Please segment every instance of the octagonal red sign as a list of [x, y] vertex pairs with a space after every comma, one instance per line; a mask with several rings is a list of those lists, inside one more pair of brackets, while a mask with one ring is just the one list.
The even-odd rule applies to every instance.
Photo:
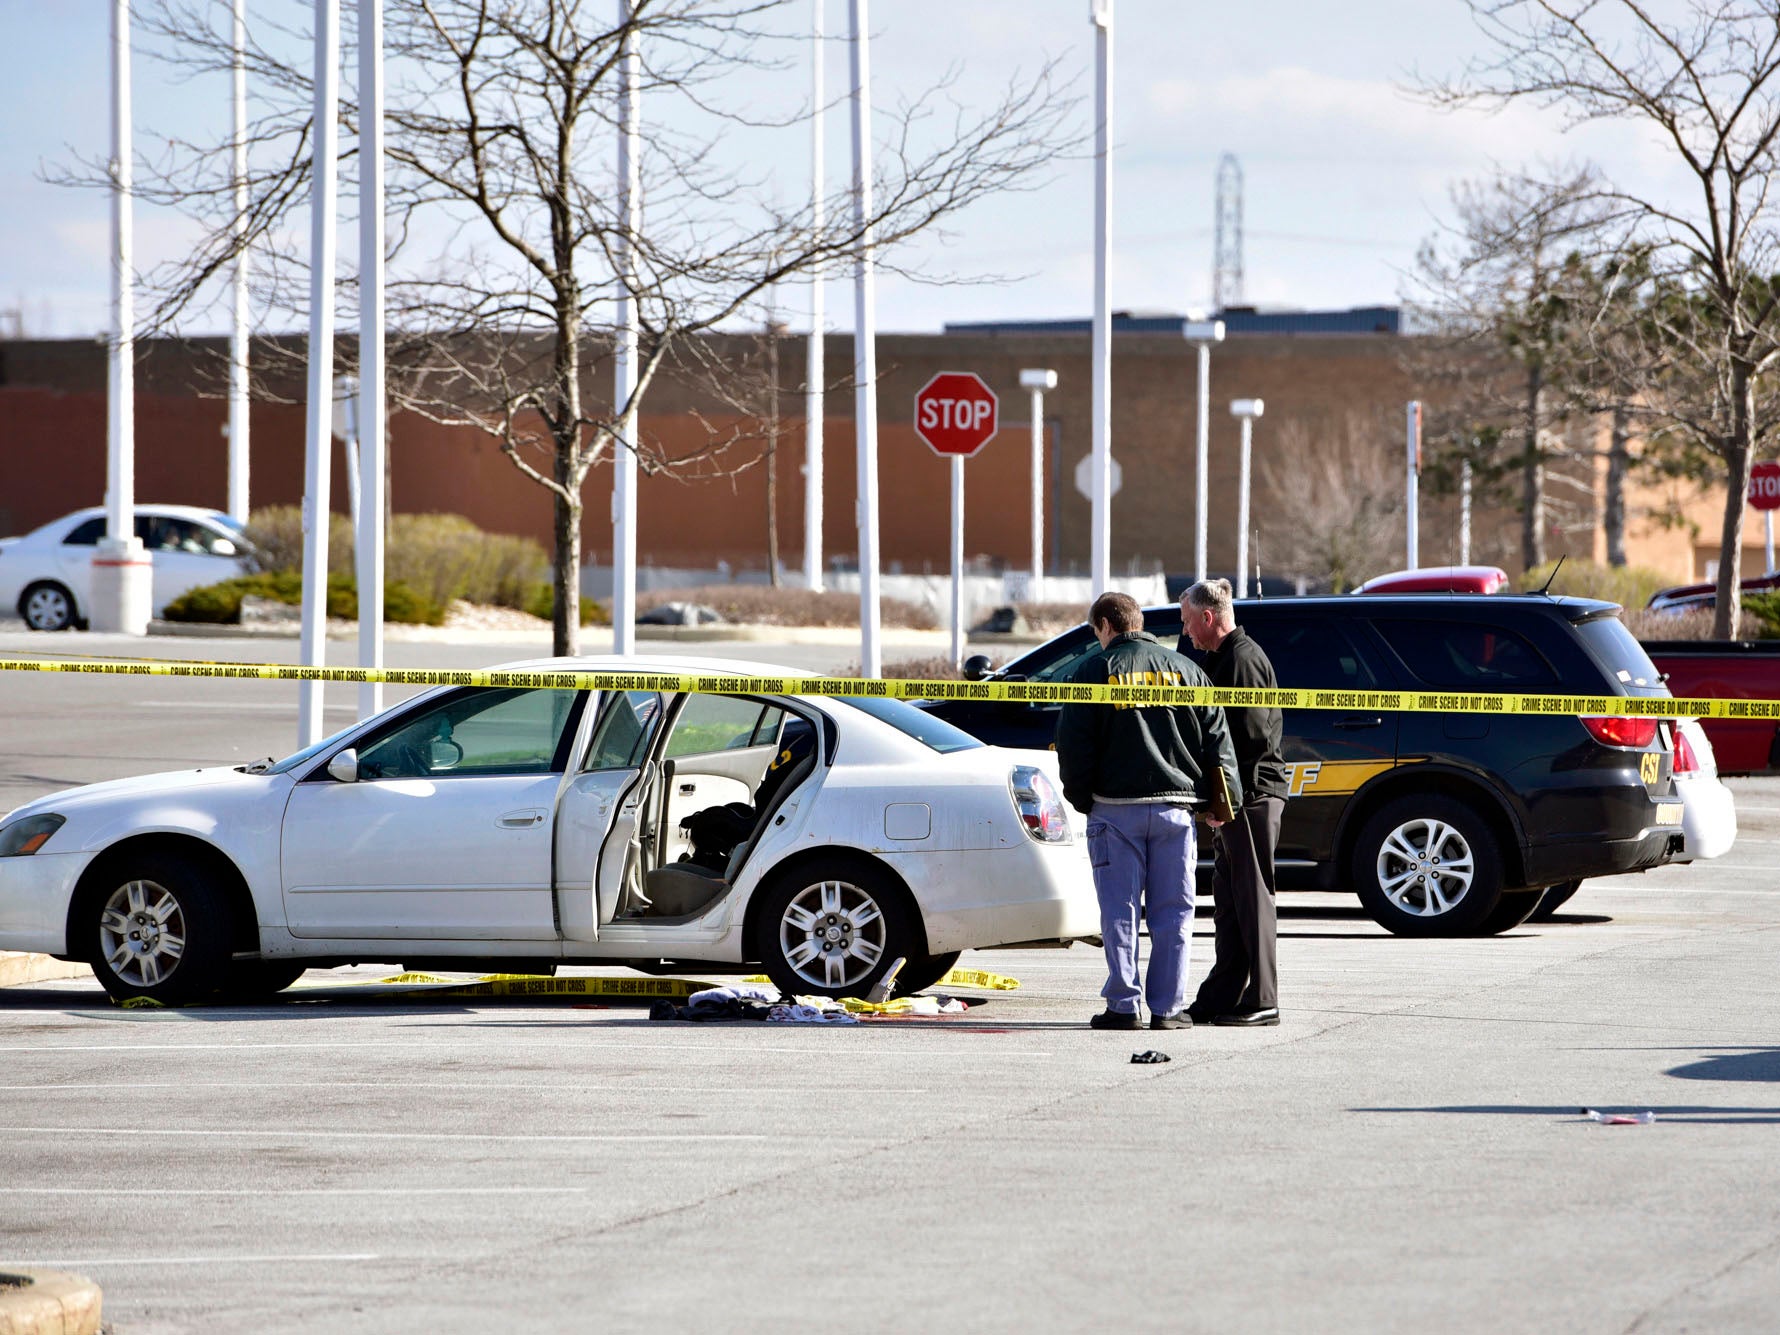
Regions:
[[1771, 510], [1780, 509], [1780, 462], [1766, 461], [1754, 463], [1747, 500], [1750, 505], [1759, 510]]
[[937, 453], [945, 457], [972, 457], [997, 433], [998, 399], [977, 374], [966, 372], [943, 372], [934, 376], [915, 396], [915, 427], [918, 434]]

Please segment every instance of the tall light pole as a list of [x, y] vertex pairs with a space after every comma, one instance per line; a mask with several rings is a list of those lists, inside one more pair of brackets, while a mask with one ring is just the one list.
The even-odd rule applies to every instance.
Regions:
[[1111, 218], [1111, 160], [1113, 47], [1113, 0], [1090, 0], [1090, 17], [1096, 31], [1096, 100], [1093, 313], [1091, 359], [1091, 575], [1094, 595], [1106, 591], [1111, 579], [1110, 503], [1111, 499], [1109, 255]]
[[[356, 549], [359, 625], [359, 662], [362, 667], [383, 666], [385, 519], [387, 499], [385, 357], [385, 249], [383, 129], [384, 97], [383, 56], [383, 0], [359, 0], [360, 303], [358, 448], [360, 492]], [[382, 684], [362, 683], [358, 693], [359, 717], [364, 720], [382, 709]]]
[[1254, 420], [1261, 417], [1264, 411], [1264, 401], [1258, 398], [1233, 400], [1230, 404], [1230, 413], [1240, 421], [1241, 440], [1240, 445], [1236, 597], [1248, 597], [1248, 563], [1252, 430]]
[[243, 524], [249, 518], [249, 310], [247, 236], [248, 193], [245, 54], [246, 34], [245, 0], [233, 0], [232, 67], [232, 170], [234, 217], [232, 228], [235, 250], [231, 274], [232, 317], [229, 358], [227, 509], [232, 517]]
[[1418, 549], [1418, 486], [1421, 463], [1421, 402], [1408, 401], [1406, 412], [1406, 545], [1407, 569], [1413, 570], [1419, 568]]
[[[1461, 462], [1460, 497], [1459, 563], [1466, 566], [1470, 563], [1472, 504], [1472, 465], [1468, 459]], [[1770, 526], [1770, 550], [1771, 546], [1771, 530]], [[1772, 559], [1768, 563], [1771, 570]]]
[[129, 0], [114, 0], [112, 11], [111, 275], [112, 327], [108, 350], [107, 433], [108, 437], [107, 536], [97, 545], [92, 559], [90, 624], [94, 630], [144, 635], [152, 610], [152, 564], [134, 530], [133, 232], [133, 185]]
[[[621, 90], [618, 183], [621, 226], [616, 259], [619, 283], [619, 330], [615, 361], [614, 410], [619, 416], [618, 438], [614, 443], [614, 485], [612, 513], [614, 535], [613, 652], [622, 656], [634, 653], [636, 606], [637, 433], [638, 321], [635, 295], [635, 239], [640, 226], [641, 192], [639, 118], [640, 59], [634, 28], [623, 35], [621, 51]], [[578, 588], [567, 611], [572, 641], [578, 634]], [[630, 25], [634, 14], [631, 0], [619, 0], [620, 24]]]
[[[811, 269], [810, 330], [807, 346], [805, 406], [805, 447], [804, 564], [806, 588], [819, 592], [823, 587], [823, 473], [825, 386], [824, 344], [826, 319], [823, 265], [818, 264]], [[819, 245], [825, 219], [824, 66], [825, 54], [824, 0], [813, 0], [812, 82], [811, 234]]]
[[1044, 447], [1044, 394], [1057, 386], [1057, 373], [1050, 369], [1022, 369], [1019, 376], [1020, 385], [1031, 393], [1031, 568], [1029, 599], [1041, 602], [1044, 573], [1043, 549]]
[[861, 610], [861, 664], [864, 677], [881, 676], [879, 580], [878, 470], [875, 335], [875, 299], [872, 215], [871, 117], [868, 0], [850, 0], [851, 116], [855, 226], [859, 239], [855, 260], [855, 431], [857, 443], [857, 523]]
[[[303, 665], [318, 666], [325, 661], [325, 647], [333, 411], [334, 273], [336, 259], [339, 15], [338, 0], [316, 0], [314, 43], [314, 117], [310, 257], [310, 327], [308, 343], [303, 583], [299, 656]], [[305, 681], [299, 684], [299, 746], [309, 746], [323, 737], [323, 682]]]
[[1210, 352], [1212, 345], [1224, 341], [1225, 327], [1221, 321], [1187, 321], [1182, 324], [1183, 337], [1195, 346], [1197, 354], [1196, 483], [1195, 524], [1195, 578], [1202, 581], [1208, 576]]

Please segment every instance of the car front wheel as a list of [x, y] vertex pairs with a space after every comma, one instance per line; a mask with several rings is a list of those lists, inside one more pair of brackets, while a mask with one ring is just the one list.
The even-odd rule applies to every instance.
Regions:
[[835, 859], [808, 863], [776, 879], [767, 893], [759, 921], [757, 944], [765, 971], [783, 995], [865, 996], [897, 957], [907, 959], [905, 970], [930, 959], [918, 947], [920, 938], [899, 886], [888, 872], [862, 861]]
[[228, 982], [232, 921], [228, 902], [209, 870], [196, 860], [159, 854], [116, 866], [87, 900], [84, 931], [90, 962], [97, 978], [112, 997], [121, 1001], [139, 997], [175, 1003], [202, 997]]
[[1355, 844], [1351, 869], [1353, 885], [1372, 918], [1394, 934], [1417, 936], [1467, 935], [1482, 929], [1502, 897], [1502, 863], [1496, 840], [1487, 823], [1467, 804], [1442, 794], [1400, 797], [1385, 804], [1366, 821]]
[[30, 630], [54, 632], [69, 629], [76, 620], [73, 598], [68, 589], [58, 583], [47, 581], [30, 585], [21, 595], [17, 609]]

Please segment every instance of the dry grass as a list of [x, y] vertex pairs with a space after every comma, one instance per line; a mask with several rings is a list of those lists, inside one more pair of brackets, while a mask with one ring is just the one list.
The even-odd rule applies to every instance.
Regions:
[[[795, 627], [858, 627], [861, 609], [858, 594], [756, 585], [726, 584], [650, 591], [638, 594], [638, 609], [644, 611], [667, 603], [688, 602], [712, 607], [731, 623]], [[938, 627], [934, 616], [921, 606], [898, 599], [883, 598], [880, 607], [881, 625], [891, 628], [929, 630]]]
[[[958, 666], [950, 662], [947, 658], [935, 656], [884, 663], [881, 678], [887, 680], [960, 680], [963, 676]], [[858, 678], [864, 675], [860, 664], [853, 661], [832, 675], [843, 678]]]
[[[1713, 630], [1714, 611], [1699, 610], [1676, 613], [1654, 612], [1644, 608], [1625, 610], [1621, 619], [1639, 640], [1705, 641], [1714, 639]], [[1768, 633], [1759, 618], [1746, 611], [1741, 615], [1738, 639], [1761, 639]]]
[[1081, 624], [1086, 620], [1087, 608], [1077, 603], [1045, 602], [1024, 602], [1016, 605], [1016, 610], [1026, 621], [1032, 632], [1047, 637], [1057, 634]]

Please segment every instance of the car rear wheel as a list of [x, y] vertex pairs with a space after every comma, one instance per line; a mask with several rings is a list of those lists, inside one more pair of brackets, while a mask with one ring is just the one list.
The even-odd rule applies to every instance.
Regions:
[[1386, 803], [1364, 823], [1354, 848], [1351, 867], [1353, 885], [1372, 918], [1394, 934], [1417, 936], [1467, 935], [1480, 930], [1502, 897], [1502, 864], [1497, 842], [1486, 821], [1464, 802], [1439, 794], [1405, 796]]
[[1542, 922], [1551, 920], [1559, 907], [1566, 903], [1579, 889], [1582, 882], [1579, 878], [1555, 884], [1545, 888], [1537, 905], [1529, 916], [1529, 920]]
[[1501, 934], [1520, 926], [1532, 916], [1541, 901], [1543, 891], [1537, 888], [1503, 891], [1495, 906], [1474, 931], [1479, 936]]
[[121, 1001], [143, 996], [162, 1002], [181, 1002], [206, 996], [227, 982], [233, 920], [226, 897], [202, 862], [163, 853], [116, 864], [86, 901], [83, 935], [93, 971], [110, 996]]
[[894, 995], [912, 995], [926, 990], [938, 984], [955, 965], [960, 957], [960, 951], [934, 956], [924, 956], [909, 958], [897, 977]]
[[18, 609], [28, 628], [39, 631], [59, 631], [69, 629], [76, 620], [72, 595], [66, 587], [53, 581], [45, 581], [30, 585], [21, 593]]
[[888, 872], [865, 861], [836, 858], [809, 862], [775, 879], [765, 897], [758, 927], [757, 947], [766, 973], [784, 995], [865, 996], [897, 957], [905, 958], [904, 975], [916, 964], [927, 966], [905, 981], [899, 976], [899, 990], [908, 992], [938, 959], [917, 951], [920, 935], [905, 902], [903, 889]]

